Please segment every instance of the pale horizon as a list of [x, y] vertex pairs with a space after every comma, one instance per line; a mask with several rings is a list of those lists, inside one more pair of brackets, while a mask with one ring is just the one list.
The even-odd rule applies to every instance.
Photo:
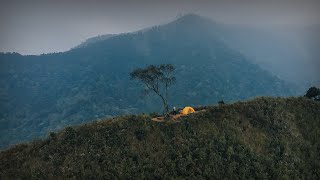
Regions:
[[263, 1], [242, 0], [238, 1], [200, 1], [196, 2], [188, 1], [138, 1], [134, 2], [126, 1], [75, 1], [71, 0], [66, 2], [62, 1], [49, 1], [51, 0], [39, 1], [35, 0], [27, 2], [19, 0], [1, 2], [0, 13], [1, 17], [0, 22], [3, 28], [0, 32], [0, 52], [16, 52], [25, 55], [37, 55], [45, 53], [60, 52], [66, 51], [78, 45], [87, 39], [95, 36], [107, 34], [117, 34], [137, 31], [146, 28], [167, 23], [174, 20], [180, 14], [185, 14], [192, 13], [207, 17], [218, 22], [229, 24], [243, 25], [267, 29], [281, 29], [285, 28], [310, 26], [319, 24], [319, 11], [320, 3], [312, 0], [306, 1], [299, 0]]

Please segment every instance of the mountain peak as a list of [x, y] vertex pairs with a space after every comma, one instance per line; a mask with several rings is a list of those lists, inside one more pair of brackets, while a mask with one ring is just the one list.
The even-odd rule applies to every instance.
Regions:
[[193, 19], [191, 18], [196, 19], [198, 18], [199, 19], [204, 18], [203, 16], [193, 13], [189, 13], [184, 15], [183, 15], [178, 18], [179, 19]]
[[[183, 16], [178, 18], [174, 21], [171, 23], [173, 24], [184, 27], [185, 28], [189, 28], [194, 27], [202, 29], [206, 29], [215, 25], [216, 23], [212, 20], [208, 18], [197, 14], [194, 14], [190, 13], [192, 14], [187, 14]], [[169, 24], [171, 24], [170, 22]]]
[[196, 14], [190, 13], [191, 14], [187, 14], [180, 17], [175, 21], [180, 22], [201, 22], [205, 21], [206, 22], [210, 21], [213, 22], [213, 21], [206, 17]]

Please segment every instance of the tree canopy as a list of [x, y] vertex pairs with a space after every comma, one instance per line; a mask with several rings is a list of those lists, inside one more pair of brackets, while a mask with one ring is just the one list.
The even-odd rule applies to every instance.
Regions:
[[307, 92], [306, 91], [305, 97], [316, 100], [320, 100], [319, 95], [320, 97], [320, 89], [316, 87], [312, 86], [314, 87], [310, 87]]
[[176, 79], [173, 75], [173, 73], [175, 69], [173, 65], [171, 64], [163, 64], [159, 65], [149, 65], [148, 67], [144, 68], [140, 68], [136, 69], [130, 73], [131, 78], [133, 79], [137, 79], [143, 83], [147, 88], [148, 91], [152, 91], [153, 92], [161, 98], [164, 108], [165, 113], [168, 113], [169, 109], [168, 104], [168, 90], [171, 85], [175, 83]]

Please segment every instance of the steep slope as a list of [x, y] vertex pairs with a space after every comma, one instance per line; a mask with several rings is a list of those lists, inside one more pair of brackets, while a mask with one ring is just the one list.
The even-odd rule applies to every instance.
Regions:
[[116, 34], [108, 34], [104, 35], [101, 35], [93, 37], [88, 39], [82, 43], [75, 47], [74, 48], [74, 49], [79, 48], [83, 48], [87, 47], [87, 46], [95, 43], [98, 42], [106, 40], [114, 36], [116, 36]]
[[222, 42], [215, 30], [216, 24], [210, 20], [194, 15], [188, 15], [165, 25], [133, 33], [123, 34], [111, 37], [105, 40], [90, 44], [83, 48], [74, 49], [67, 52], [42, 55], [38, 56], [22, 56], [18, 54], [0, 54], [0, 81], [3, 86], [0, 90], [1, 99], [0, 118], [0, 147], [6, 147], [17, 142], [45, 136], [51, 131], [63, 128], [68, 125], [79, 124], [95, 118], [125, 114], [139, 113], [143, 111], [150, 112], [154, 111], [161, 112], [159, 101], [156, 97], [141, 98], [141, 91], [143, 87], [129, 79], [129, 73], [135, 68], [145, 66], [149, 64], [172, 63], [176, 68], [177, 83], [171, 90], [170, 106], [201, 105], [212, 104], [222, 99], [228, 102], [264, 95], [273, 96], [282, 96], [293, 95], [291, 86], [255, 65], [249, 62], [245, 56], [231, 49]]
[[13, 148], [0, 153], [0, 175], [1, 179], [24, 178], [56, 179], [77, 178], [91, 179], [96, 178], [151, 178], [189, 178], [239, 179], [320, 179], [320, 159], [319, 152], [320, 144], [318, 140], [320, 133], [320, 103], [303, 98], [258, 98], [247, 102], [240, 102], [229, 105], [208, 107], [205, 112], [194, 114], [175, 121], [169, 121], [162, 123], [151, 121], [150, 115], [124, 116], [92, 123], [77, 127], [69, 127], [58, 133], [51, 133], [47, 139], [17, 146]]
[[220, 27], [221, 37], [223, 37], [225, 43], [237, 50], [245, 54], [252, 59], [252, 61], [260, 65], [267, 70], [287, 81], [292, 82], [300, 86], [303, 90], [320, 80], [316, 75], [315, 69], [319, 66], [312, 62], [310, 62], [311, 58], [310, 56], [315, 55], [315, 53], [306, 51], [306, 48], [310, 45], [311, 41], [302, 42], [297, 40], [297, 37], [302, 37], [306, 35], [301, 33], [302, 34], [289, 35], [288, 31], [280, 30], [265, 30], [237, 25], [224, 25]]

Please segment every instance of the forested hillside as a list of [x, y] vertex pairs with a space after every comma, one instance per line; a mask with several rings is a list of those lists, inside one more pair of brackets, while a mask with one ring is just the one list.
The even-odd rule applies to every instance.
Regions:
[[23, 179], [27, 178], [44, 179], [63, 179], [74, 178], [95, 179], [134, 178], [138, 179], [181, 178], [248, 179], [320, 179], [320, 158], [319, 154], [320, 144], [318, 138], [320, 134], [320, 102], [313, 101], [303, 97], [295, 98], [278, 98], [262, 97], [253, 100], [226, 105], [206, 107], [206, 111], [183, 117], [175, 121], [170, 120], [162, 123], [152, 121], [149, 114], [123, 116], [107, 119], [76, 127], [68, 127], [58, 133], [51, 133], [47, 139], [26, 144], [22, 144], [0, 153], [0, 179]]
[[121, 114], [132, 114], [142, 112], [162, 112], [157, 97], [150, 97], [142, 98], [142, 87], [135, 82], [130, 81], [129, 74], [133, 69], [151, 64], [169, 63], [176, 67], [176, 76], [177, 82], [171, 90], [170, 105], [180, 107], [188, 105], [192, 106], [213, 104], [220, 100], [231, 102], [246, 99], [257, 96], [289, 96], [295, 94], [292, 86], [254, 64], [244, 55], [227, 46], [216, 31], [217, 24], [207, 19], [194, 15], [187, 15], [171, 23], [132, 33], [116, 35], [61, 53], [46, 54], [38, 56], [24, 56], [17, 54], [0, 54], [0, 107], [0, 149], [16, 143], [46, 136], [50, 131], [54, 131], [69, 125], [80, 124], [97, 118], [108, 117]]

